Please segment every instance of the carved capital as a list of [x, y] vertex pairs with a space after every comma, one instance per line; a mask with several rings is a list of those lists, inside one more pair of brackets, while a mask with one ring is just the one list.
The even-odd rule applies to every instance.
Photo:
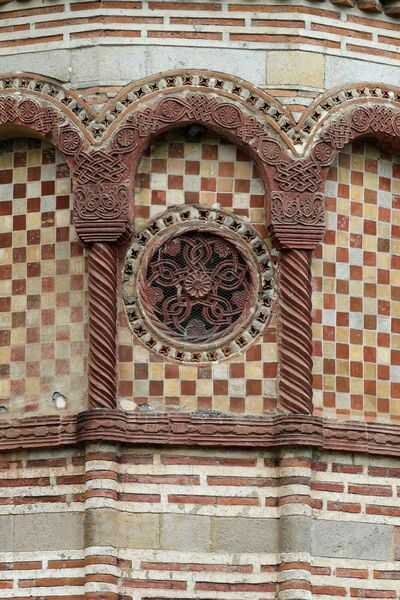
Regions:
[[73, 221], [78, 234], [82, 241], [86, 243], [103, 242], [117, 242], [122, 243], [130, 233], [130, 228], [128, 216], [128, 183], [111, 183], [107, 181], [94, 184], [76, 185], [74, 191], [74, 212]]
[[324, 195], [319, 192], [314, 193], [284, 192], [272, 192], [270, 201], [269, 212], [267, 216], [269, 234], [277, 247], [282, 248], [314, 249], [321, 241], [325, 230], [324, 221]]
[[112, 150], [92, 150], [91, 152], [79, 151], [75, 159], [74, 174], [75, 185], [74, 190], [74, 214], [73, 221], [78, 234], [83, 242], [87, 243], [102, 242], [124, 242], [130, 231], [130, 227], [128, 215], [129, 189], [129, 184], [126, 179], [127, 175], [127, 168], [118, 153]]

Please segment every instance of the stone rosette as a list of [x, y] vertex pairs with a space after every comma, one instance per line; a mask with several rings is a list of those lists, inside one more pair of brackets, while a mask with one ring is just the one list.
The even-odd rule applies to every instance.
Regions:
[[[126, 259], [123, 274], [123, 296], [130, 325], [135, 337], [150, 350], [174, 362], [197, 363], [208, 363], [222, 360], [241, 353], [259, 337], [271, 318], [273, 301], [275, 297], [275, 278], [272, 260], [268, 247], [258, 232], [250, 225], [234, 215], [206, 207], [186, 205], [170, 209], [148, 224], [146, 228], [133, 237]], [[188, 239], [192, 245], [194, 263], [189, 259], [175, 278], [174, 267], [182, 259]], [[163, 268], [164, 260], [167, 267], [167, 285], [157, 284], [152, 269], [153, 264]], [[192, 310], [193, 318], [168, 319], [169, 315]]]

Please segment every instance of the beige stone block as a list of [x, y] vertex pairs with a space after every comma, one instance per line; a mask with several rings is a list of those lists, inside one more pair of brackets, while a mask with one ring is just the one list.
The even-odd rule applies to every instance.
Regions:
[[157, 514], [150, 514], [119, 512], [117, 510], [105, 508], [87, 510], [85, 517], [85, 542], [86, 546], [110, 546], [118, 548], [141, 548], [146, 549], [159, 547], [159, 526], [158, 524], [159, 518]]
[[205, 516], [173, 514], [165, 514], [161, 516], [161, 548], [164, 550], [169, 550], [185, 552], [205, 552], [209, 551], [210, 539], [210, 518]]
[[237, 517], [233, 518], [219, 517], [212, 518], [212, 528], [211, 539], [213, 552], [229, 553], [242, 552], [257, 553], [264, 552], [269, 553], [276, 552], [278, 548], [278, 521], [275, 519], [266, 519]]
[[267, 84], [274, 85], [298, 85], [322, 88], [324, 87], [325, 71], [325, 55], [312, 52], [296, 51], [273, 51], [268, 53], [267, 58]]

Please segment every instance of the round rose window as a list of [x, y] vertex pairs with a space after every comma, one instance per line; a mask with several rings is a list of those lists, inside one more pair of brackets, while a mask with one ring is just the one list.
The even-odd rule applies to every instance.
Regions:
[[271, 261], [267, 248], [258, 233], [246, 223], [223, 213], [198, 207], [183, 207], [166, 213], [164, 217], [152, 223], [134, 239], [126, 261], [124, 276], [124, 295], [128, 316], [133, 330], [137, 337], [151, 349], [173, 360], [192, 362], [208, 362], [220, 359], [238, 352], [257, 337], [268, 320], [273, 293]]

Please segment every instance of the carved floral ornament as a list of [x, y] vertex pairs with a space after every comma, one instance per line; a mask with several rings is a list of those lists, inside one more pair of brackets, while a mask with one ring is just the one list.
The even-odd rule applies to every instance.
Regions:
[[124, 300], [131, 327], [136, 338], [151, 350], [171, 360], [181, 362], [212, 362], [232, 356], [242, 351], [258, 337], [270, 320], [272, 303], [275, 296], [272, 261], [268, 249], [257, 231], [243, 221], [227, 213], [198, 206], [184, 206], [167, 211], [134, 237], [127, 255], [123, 279]]

